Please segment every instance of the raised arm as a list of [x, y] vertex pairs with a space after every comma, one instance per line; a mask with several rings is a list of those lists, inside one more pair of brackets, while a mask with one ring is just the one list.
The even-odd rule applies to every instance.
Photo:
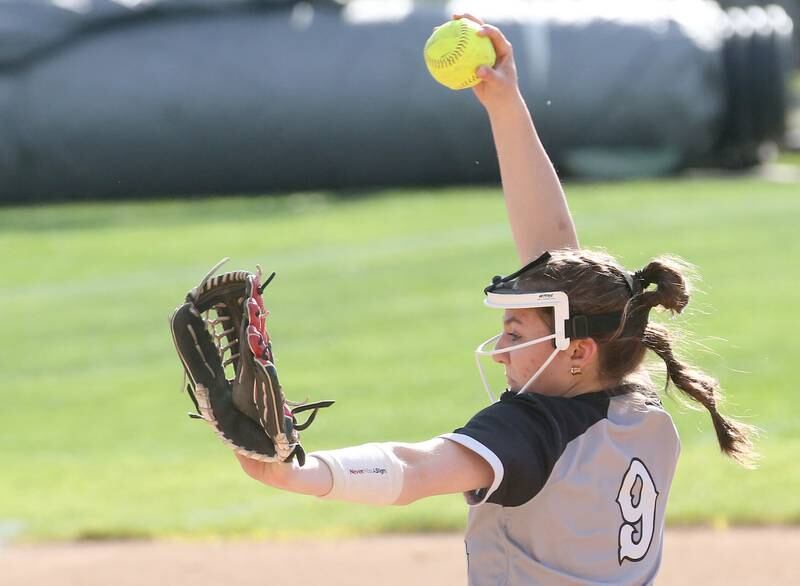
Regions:
[[488, 113], [499, 163], [504, 196], [513, 237], [522, 265], [537, 257], [545, 250], [559, 248], [578, 248], [578, 239], [563, 190], [554, 168], [538, 136], [531, 116], [519, 90], [512, 47], [501, 31], [471, 15], [459, 14], [453, 18], [469, 18], [484, 26], [478, 34], [491, 38], [497, 55], [495, 68], [481, 67], [476, 74], [484, 81], [473, 88], [476, 96]]

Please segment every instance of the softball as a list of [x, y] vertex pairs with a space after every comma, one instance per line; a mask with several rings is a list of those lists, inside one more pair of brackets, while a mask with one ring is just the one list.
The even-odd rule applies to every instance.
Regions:
[[461, 90], [477, 85], [480, 81], [475, 72], [480, 65], [494, 66], [496, 57], [492, 43], [489, 38], [476, 35], [481, 26], [469, 19], [464, 18], [450, 21], [434, 29], [424, 48], [424, 59], [430, 73], [435, 80], [453, 90]]

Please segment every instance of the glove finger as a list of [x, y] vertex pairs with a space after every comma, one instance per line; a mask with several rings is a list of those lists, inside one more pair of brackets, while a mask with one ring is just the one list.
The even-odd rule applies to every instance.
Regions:
[[206, 328], [195, 307], [190, 303], [186, 303], [174, 311], [170, 321], [172, 334], [176, 349], [193, 386], [200, 384], [210, 387], [216, 377], [224, 377], [224, 372], [220, 363], [217, 350]]

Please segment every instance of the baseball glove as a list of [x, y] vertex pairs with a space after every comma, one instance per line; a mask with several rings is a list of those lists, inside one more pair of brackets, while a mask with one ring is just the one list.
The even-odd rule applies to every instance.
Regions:
[[[173, 340], [188, 379], [187, 390], [197, 410], [192, 416], [207, 421], [226, 444], [242, 455], [264, 462], [288, 461], [295, 457], [300, 465], [304, 465], [305, 453], [300, 444], [298, 432], [309, 426], [320, 408], [331, 406], [334, 401], [323, 401], [307, 404], [288, 402], [283, 395], [274, 363], [271, 341], [266, 329], [266, 318], [269, 313], [264, 306], [262, 293], [274, 276], [273, 272], [262, 286], [260, 266], [256, 274], [245, 271], [231, 272], [213, 276], [217, 269], [229, 259], [223, 259], [187, 295], [184, 304], [176, 308], [170, 319]], [[312, 411], [305, 422], [299, 424], [295, 415], [304, 411]]]

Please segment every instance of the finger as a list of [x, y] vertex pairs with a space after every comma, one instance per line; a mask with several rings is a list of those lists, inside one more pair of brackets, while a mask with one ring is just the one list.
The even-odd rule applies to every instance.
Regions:
[[487, 37], [491, 40], [498, 58], [499, 59], [511, 54], [513, 50], [512, 46], [503, 33], [496, 27], [492, 25], [484, 24], [478, 32], [477, 35]]
[[455, 21], [462, 18], [470, 20], [482, 26], [485, 24], [483, 20], [469, 13], [459, 13], [451, 15]]
[[494, 83], [499, 79], [500, 75], [496, 70], [490, 67], [486, 66], [479, 66], [476, 70], [475, 75], [480, 79], [485, 82]]

